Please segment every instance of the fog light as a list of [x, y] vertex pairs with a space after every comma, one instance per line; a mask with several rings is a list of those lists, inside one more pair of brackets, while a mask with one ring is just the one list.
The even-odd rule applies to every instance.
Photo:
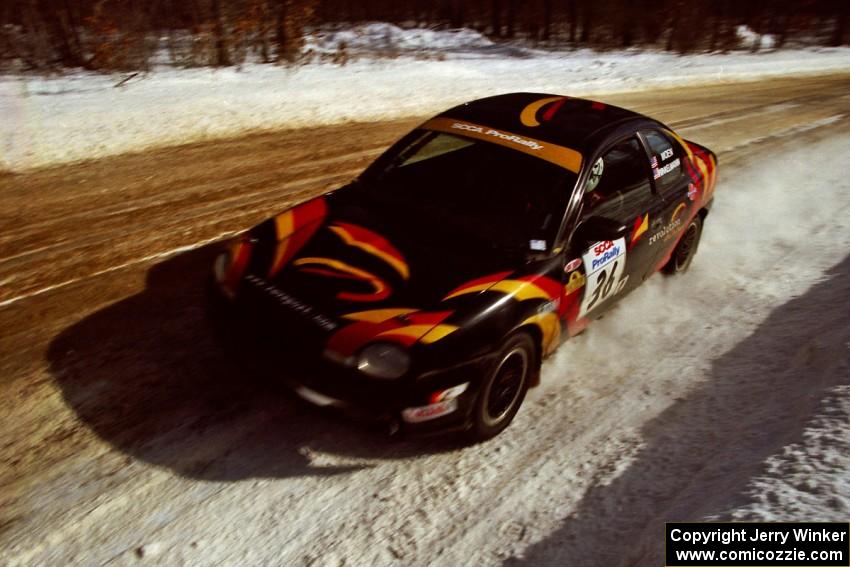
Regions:
[[422, 422], [443, 416], [453, 412], [459, 407], [456, 399], [452, 399], [425, 406], [404, 409], [402, 412], [402, 418], [405, 422], [412, 423]]
[[461, 394], [467, 390], [469, 383], [467, 382], [454, 387], [434, 392], [429, 398], [429, 403], [434, 404], [443, 401], [454, 399], [461, 395]]
[[216, 278], [219, 282], [223, 282], [225, 279], [232, 263], [232, 259], [229, 251], [224, 251], [218, 255], [214, 263], [214, 273]]

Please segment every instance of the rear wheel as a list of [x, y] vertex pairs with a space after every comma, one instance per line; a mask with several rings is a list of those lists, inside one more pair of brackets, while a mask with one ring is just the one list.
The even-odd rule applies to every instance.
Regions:
[[500, 350], [497, 364], [481, 385], [475, 404], [473, 414], [473, 423], [469, 433], [472, 441], [482, 441], [493, 437], [505, 429], [514, 418], [526, 394], [530, 379], [535, 371], [537, 363], [536, 352], [532, 338], [523, 332], [512, 336], [507, 339]]
[[698, 214], [690, 221], [672, 254], [671, 258], [664, 267], [664, 271], [669, 274], [675, 274], [685, 272], [689, 267], [698, 248], [702, 230], [702, 219]]

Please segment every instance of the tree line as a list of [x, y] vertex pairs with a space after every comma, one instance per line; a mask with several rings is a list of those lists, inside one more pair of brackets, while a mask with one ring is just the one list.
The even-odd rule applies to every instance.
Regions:
[[737, 45], [736, 27], [745, 25], [756, 34], [772, 34], [777, 48], [790, 41], [824, 45], [847, 44], [849, 0], [801, 0], [794, 2], [759, 0], [514, 0], [262, 0], [3, 0], [0, 4], [0, 65], [35, 70], [82, 68], [97, 70], [146, 70], [158, 60], [180, 66], [235, 66], [249, 59], [270, 63], [296, 64], [305, 59], [304, 35], [316, 26], [381, 21], [405, 25], [475, 29], [496, 40], [523, 40], [547, 46], [608, 48], [650, 46], [680, 52], [729, 50]]

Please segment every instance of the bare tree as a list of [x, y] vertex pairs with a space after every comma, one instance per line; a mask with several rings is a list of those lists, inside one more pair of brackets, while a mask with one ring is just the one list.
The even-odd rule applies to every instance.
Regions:
[[491, 0], [490, 9], [492, 34], [496, 37], [502, 37], [502, 22], [501, 18], [502, 8], [502, 0]]
[[217, 66], [228, 66], [232, 64], [229, 49], [228, 27], [226, 21], [226, 16], [222, 11], [221, 0], [211, 0], [212, 22], [212, 29], [215, 47], [215, 53], [216, 55], [214, 64]]
[[574, 44], [576, 41], [576, 36], [578, 24], [578, 19], [577, 0], [567, 0], [567, 14], [569, 25], [569, 41]]
[[831, 2], [832, 6], [832, 11], [836, 13], [835, 20], [835, 24], [830, 39], [829, 44], [833, 46], [839, 46], [845, 43], [846, 32], [848, 20], [848, 12], [850, 9], [846, 0], [839, 0], [836, 2]]
[[47, 26], [49, 37], [52, 43], [53, 50], [60, 64], [65, 67], [84, 67], [88, 65], [83, 52], [83, 45], [79, 34], [82, 27], [81, 4], [73, 0], [60, 0], [53, 2], [42, 0], [36, 3], [41, 16], [41, 20]]
[[580, 43], [585, 44], [590, 43], [592, 36], [592, 30], [594, 22], [595, 3], [591, 0], [585, 0], [582, 2], [581, 13], [581, 28]]
[[450, 24], [452, 28], [462, 28], [465, 23], [465, 4], [463, 0], [450, 0]]
[[278, 63], [284, 62], [293, 63], [299, 59], [304, 42], [303, 35], [305, 26], [312, 20], [315, 10], [316, 0], [278, 0], [278, 7], [276, 17], [276, 43], [277, 51], [276, 58]]
[[507, 5], [506, 26], [505, 37], [509, 38], [513, 38], [515, 36], [516, 24], [516, 8], [517, 0], [507, 0]]
[[540, 31], [539, 39], [546, 41], [550, 40], [551, 34], [553, 10], [552, 0], [542, 0], [542, 25]]

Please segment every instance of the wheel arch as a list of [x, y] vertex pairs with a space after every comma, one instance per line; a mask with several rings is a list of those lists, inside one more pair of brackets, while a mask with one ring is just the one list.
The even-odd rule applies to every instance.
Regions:
[[540, 385], [540, 371], [542, 364], [543, 355], [542, 350], [543, 334], [539, 326], [529, 323], [518, 326], [505, 336], [504, 342], [514, 335], [525, 334], [530, 337], [534, 346], [534, 354], [535, 358], [532, 370], [532, 374], [529, 378], [529, 387], [532, 388]]

